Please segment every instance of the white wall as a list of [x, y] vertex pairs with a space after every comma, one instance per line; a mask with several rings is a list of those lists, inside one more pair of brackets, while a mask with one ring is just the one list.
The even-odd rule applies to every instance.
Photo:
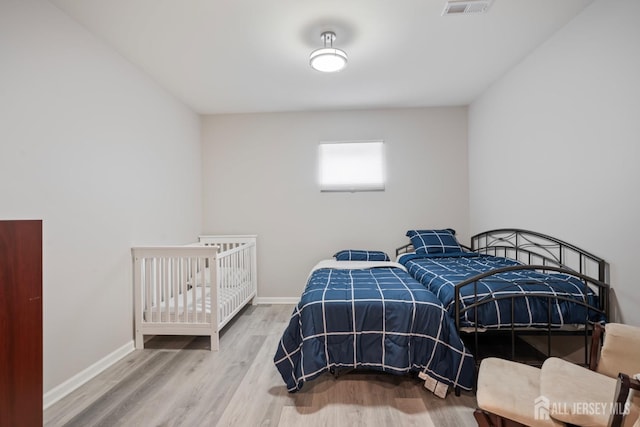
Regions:
[[198, 116], [170, 97], [131, 65], [46, 1], [28, 0], [2, 0], [0, 6], [0, 219], [44, 219], [44, 391], [48, 391], [109, 354], [131, 342], [133, 335], [130, 247], [134, 244], [181, 243], [193, 240], [201, 230], [201, 199], [200, 120]]
[[638, 78], [640, 74], [640, 3], [636, 0], [597, 0], [494, 85], [469, 107], [469, 148], [471, 232], [497, 227], [512, 226], [544, 232], [578, 245], [608, 260], [611, 266], [611, 284], [615, 292], [616, 319], [640, 326], [640, 283], [638, 279], [638, 254], [640, 206], [640, 86]]
[[[417, 227], [455, 227], [464, 242], [468, 241], [467, 108], [445, 108], [206, 116], [203, 127], [204, 223], [206, 232], [225, 233], [258, 233], [259, 298], [299, 297], [311, 267], [321, 259], [330, 258], [337, 250], [351, 248], [384, 250], [394, 257], [396, 247], [408, 242], [405, 233], [407, 229]], [[320, 193], [316, 177], [318, 141], [367, 140], [379, 138], [385, 140], [387, 161], [387, 183], [385, 192], [337, 193]]]

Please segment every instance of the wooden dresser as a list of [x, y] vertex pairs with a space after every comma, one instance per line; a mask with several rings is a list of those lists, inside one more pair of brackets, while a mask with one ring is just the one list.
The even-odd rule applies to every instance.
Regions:
[[42, 352], [43, 346], [42, 323], [42, 220], [19, 220], [17, 221], [0, 221], [0, 426], [43, 426], [43, 365]]

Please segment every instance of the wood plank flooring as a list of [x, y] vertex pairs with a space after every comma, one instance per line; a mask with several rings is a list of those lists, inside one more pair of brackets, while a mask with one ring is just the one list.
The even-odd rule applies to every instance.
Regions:
[[272, 360], [279, 340], [293, 309], [291, 305], [259, 305], [248, 307], [224, 328], [220, 341], [220, 352], [209, 352], [209, 339], [201, 337], [155, 337], [147, 342], [144, 350], [137, 350], [45, 411], [44, 426], [306, 426], [385, 426], [460, 427], [476, 425], [472, 413], [476, 403], [473, 393], [463, 393], [458, 398], [452, 393], [445, 399], [437, 398], [424, 388], [419, 380], [410, 377], [385, 374], [353, 372], [336, 378], [326, 374], [306, 384], [300, 392], [289, 394]]

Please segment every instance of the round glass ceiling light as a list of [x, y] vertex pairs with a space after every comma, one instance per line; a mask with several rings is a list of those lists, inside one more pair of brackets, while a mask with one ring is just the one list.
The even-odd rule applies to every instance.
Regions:
[[321, 36], [325, 47], [314, 50], [310, 55], [310, 63], [311, 67], [320, 72], [336, 72], [341, 70], [346, 66], [348, 58], [346, 53], [342, 50], [333, 47], [333, 42], [336, 37], [334, 32], [323, 32]]

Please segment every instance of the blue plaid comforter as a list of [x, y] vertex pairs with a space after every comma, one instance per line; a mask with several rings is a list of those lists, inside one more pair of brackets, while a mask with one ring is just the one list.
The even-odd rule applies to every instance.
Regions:
[[[546, 298], [557, 296], [567, 297], [576, 301], [584, 302], [592, 306], [597, 306], [597, 298], [593, 291], [580, 280], [569, 275], [540, 273], [532, 270], [526, 270], [501, 273], [477, 281], [477, 292], [478, 300], [511, 295], [524, 296], [513, 300], [513, 320], [512, 316], [512, 298], [507, 298], [478, 306], [477, 321], [479, 327], [498, 329], [502, 327], [511, 327], [512, 319], [515, 327], [546, 327], [550, 315], [552, 327], [559, 327], [570, 324], [584, 324], [586, 320], [595, 321], [604, 320], [601, 315], [573, 302]], [[455, 285], [478, 274], [498, 268], [522, 264], [515, 260], [487, 255], [462, 253], [450, 256], [429, 256], [410, 254], [402, 256], [399, 262], [407, 267], [409, 273], [435, 294], [444, 305], [451, 315], [455, 317]], [[461, 310], [475, 301], [473, 282], [460, 290], [460, 306]], [[476, 321], [475, 309], [471, 309], [460, 316], [460, 326], [465, 327], [475, 326]]]
[[475, 366], [473, 357], [464, 346], [451, 319], [438, 299], [401, 269], [392, 267], [364, 269], [320, 269], [313, 272], [277, 348], [274, 361], [290, 393], [299, 390], [304, 383], [327, 371], [337, 368], [362, 368], [397, 374], [418, 372], [444, 384], [469, 390], [473, 384]]

